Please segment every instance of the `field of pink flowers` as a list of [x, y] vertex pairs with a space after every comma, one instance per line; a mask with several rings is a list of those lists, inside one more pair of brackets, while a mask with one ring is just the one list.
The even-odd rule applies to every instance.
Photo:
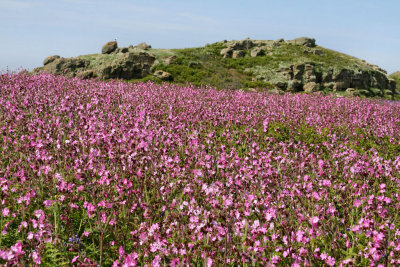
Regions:
[[142, 266], [230, 265], [309, 266], [382, 266], [400, 265], [400, 103], [330, 97], [318, 95], [274, 95], [188, 86], [160, 85], [149, 83], [128, 84], [121, 81], [88, 81], [48, 75], [19, 74], [0, 74], [0, 263], [9, 265]]

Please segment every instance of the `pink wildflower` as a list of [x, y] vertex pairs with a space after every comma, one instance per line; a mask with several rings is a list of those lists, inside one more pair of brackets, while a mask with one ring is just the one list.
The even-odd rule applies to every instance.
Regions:
[[309, 220], [310, 224], [314, 227], [317, 226], [318, 223], [320, 219], [318, 218], [320, 217], [315, 216], [309, 219], [311, 220]]
[[363, 201], [356, 199], [353, 201], [353, 206], [357, 208], [361, 206], [363, 203]]
[[2, 211], [3, 218], [4, 217], [8, 217], [10, 213], [10, 210], [8, 208], [4, 208]]

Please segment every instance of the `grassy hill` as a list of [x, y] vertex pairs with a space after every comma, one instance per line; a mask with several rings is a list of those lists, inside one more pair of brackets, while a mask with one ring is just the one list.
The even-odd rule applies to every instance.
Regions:
[[400, 88], [400, 71], [396, 71], [398, 72], [395, 72], [388, 76], [392, 79], [395, 80], [398, 91]]
[[[191, 83], [195, 85], [210, 85], [219, 88], [254, 90], [273, 90], [277, 92], [287, 91], [298, 92], [306, 91], [310, 92], [321, 91], [327, 93], [334, 92], [339, 95], [379, 96], [396, 99], [397, 95], [393, 81], [389, 80], [385, 71], [377, 66], [348, 55], [316, 45], [302, 44], [295, 41], [249, 40], [245, 40], [216, 42], [202, 47], [178, 49], [158, 49], [134, 47], [121, 48], [110, 54], [99, 54], [81, 55], [76, 58], [83, 62], [84, 67], [74, 67], [69, 64], [66, 72], [73, 76], [83, 73], [83, 77], [124, 78], [129, 81], [152, 81], [159, 83], [164, 81], [182, 84]], [[59, 59], [36, 70], [45, 70], [55, 73], [66, 73], [64, 69], [57, 69]], [[144, 55], [152, 57], [150, 61], [143, 61], [132, 69], [139, 57], [127, 59], [127, 54]], [[120, 75], [120, 73], [132, 71], [136, 68], [144, 68], [135, 75]], [[114, 76], [107, 76], [105, 70], [108, 65], [107, 73], [115, 71]], [[252, 55], [255, 49], [261, 50], [257, 56]], [[157, 73], [167, 73], [167, 76], [154, 75]], [[128, 60], [128, 67], [122, 65]], [[223, 54], [224, 50], [230, 50], [227, 54]]]

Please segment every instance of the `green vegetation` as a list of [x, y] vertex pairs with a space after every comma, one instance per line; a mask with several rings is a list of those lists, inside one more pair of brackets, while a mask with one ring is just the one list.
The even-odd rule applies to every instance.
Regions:
[[[158, 49], [152, 49], [149, 52], [157, 57], [159, 63], [152, 69], [166, 71], [172, 74], [174, 83], [180, 83], [184, 84], [188, 82], [198, 85], [210, 84], [219, 88], [264, 88], [271, 89], [275, 87], [271, 83], [282, 80], [285, 80], [275, 72], [277, 69], [296, 64], [311, 62], [315, 63], [317, 71], [325, 71], [331, 68], [334, 73], [344, 68], [367, 70], [368, 66], [362, 61], [353, 57], [348, 56], [335, 51], [318, 47], [316, 49], [321, 50], [323, 54], [320, 56], [312, 54], [312, 50], [300, 45], [290, 44], [284, 44], [275, 47], [271, 46], [269, 51], [272, 55], [268, 55], [254, 58], [250, 56], [249, 50], [245, 51], [245, 56], [242, 58], [223, 58], [220, 54], [221, 49], [228, 47], [222, 43], [214, 43], [204, 47], [168, 50], [168, 54], [162, 55]], [[177, 56], [177, 59], [168, 65], [163, 63], [163, 59], [172, 55]], [[157, 79], [150, 76], [140, 80], [150, 80], [157, 81]], [[253, 77], [260, 78], [251, 80]]]

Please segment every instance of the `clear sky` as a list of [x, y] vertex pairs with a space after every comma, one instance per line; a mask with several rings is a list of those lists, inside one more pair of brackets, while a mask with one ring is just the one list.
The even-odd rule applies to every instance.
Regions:
[[200, 46], [222, 40], [236, 40], [248, 38], [273, 40], [280, 38], [291, 39], [302, 36], [314, 37], [319, 45], [361, 58], [378, 65], [391, 73], [400, 69], [400, 0], [253, 0], [244, 1], [232, 0], [140, 0], [0, 0], [0, 71], [17, 69], [21, 67], [29, 69], [42, 65], [43, 59], [49, 55], [57, 54], [63, 57], [72, 57], [85, 54], [99, 53], [104, 43], [117, 38], [120, 47], [139, 43], [144, 41], [156, 48], [179, 48]]

